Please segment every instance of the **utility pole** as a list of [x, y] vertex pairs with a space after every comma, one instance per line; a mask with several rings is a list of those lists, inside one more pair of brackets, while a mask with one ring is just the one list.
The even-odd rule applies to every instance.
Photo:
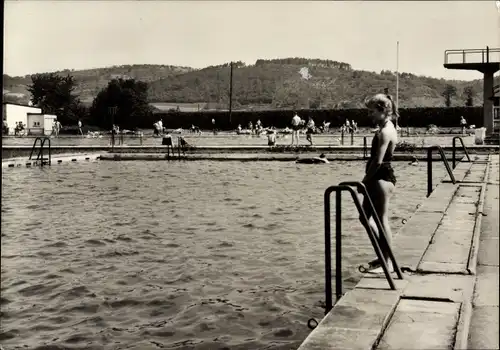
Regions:
[[399, 41], [397, 41], [397, 58], [396, 77], [396, 107], [399, 107]]
[[233, 62], [231, 62], [230, 65], [230, 81], [229, 100], [229, 123], [231, 126], [232, 110], [232, 102], [233, 84]]

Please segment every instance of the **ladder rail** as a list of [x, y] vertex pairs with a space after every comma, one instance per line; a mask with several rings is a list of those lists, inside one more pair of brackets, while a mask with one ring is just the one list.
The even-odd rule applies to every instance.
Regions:
[[427, 149], [427, 187], [427, 197], [429, 197], [433, 191], [432, 176], [432, 155], [434, 150], [438, 151], [445, 166], [449, 176], [453, 184], [456, 184], [456, 180], [454, 176], [453, 172], [449, 164], [445, 154], [441, 146], [437, 145], [433, 145]]
[[[367, 199], [373, 217], [379, 233], [378, 241], [384, 243], [388, 253], [389, 257], [392, 262], [396, 273], [399, 279], [403, 279], [402, 272], [398, 264], [390, 246], [388, 242], [387, 235], [383, 226], [380, 218], [378, 214], [375, 209], [373, 202], [368, 192], [364, 183], [360, 182], [343, 182], [338, 185], [345, 185], [354, 187]], [[382, 237], [385, 241], [380, 241]], [[358, 200], [360, 198], [356, 197]], [[362, 206], [360, 207], [364, 210]]]
[[48, 142], [48, 164], [50, 167], [51, 163], [51, 142], [50, 138], [46, 137], [45, 137], [42, 142], [41, 151], [42, 155], [41, 166], [45, 165], [44, 164], [44, 160], [43, 153], [45, 142]]
[[38, 149], [36, 161], [41, 161], [41, 166], [44, 166], [44, 150], [45, 142], [48, 142], [48, 165], [51, 165], [51, 142], [50, 138], [46, 137], [37, 137], [34, 142], [30, 153], [29, 160], [33, 160], [33, 154], [35, 151], [36, 146], [39, 140], [40, 142], [40, 148]]
[[42, 141], [40, 137], [36, 137], [31, 150], [29, 160], [32, 160], [32, 157], [36, 146], [38, 141], [40, 140], [40, 143], [42, 143]]
[[[368, 196], [370, 205], [373, 211], [373, 216], [377, 215], [375, 210], [364, 185], [360, 182], [346, 182], [335, 186], [331, 186], [326, 189], [324, 195], [325, 227], [325, 298], [326, 306], [325, 315], [333, 308], [332, 292], [331, 259], [331, 236], [330, 197], [333, 192], [336, 192], [336, 277], [336, 296], [338, 301], [342, 296], [342, 246], [341, 242], [342, 236], [341, 222], [342, 220], [341, 216], [342, 210], [341, 206], [342, 192], [349, 192], [361, 218], [362, 222], [366, 224], [366, 231], [369, 237], [370, 241], [381, 264], [386, 278], [391, 289], [396, 290], [394, 281], [390, 273], [379, 244], [379, 239], [375, 234], [369, 225], [369, 220], [352, 186], [355, 186], [358, 190], [361, 189], [363, 194]], [[391, 246], [387, 246], [392, 261], [397, 270], [398, 279], [403, 279], [403, 276], [390, 247]], [[385, 231], [382, 229], [381, 234], [385, 235]]]
[[460, 142], [462, 146], [462, 148], [465, 153], [468, 162], [471, 162], [471, 160], [467, 149], [463, 141], [462, 137], [458, 136], [454, 136], [452, 142], [452, 169], [455, 169], [456, 167], [456, 140], [458, 139]]

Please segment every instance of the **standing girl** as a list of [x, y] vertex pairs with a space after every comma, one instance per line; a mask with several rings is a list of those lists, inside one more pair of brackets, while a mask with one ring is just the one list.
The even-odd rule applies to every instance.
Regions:
[[[391, 245], [392, 235], [389, 225], [389, 200], [394, 190], [396, 182], [396, 178], [391, 163], [392, 156], [397, 143], [397, 132], [395, 126], [398, 116], [397, 108], [390, 95], [378, 94], [367, 100], [365, 103], [371, 114], [374, 122], [378, 125], [378, 129], [373, 138], [372, 142], [370, 158], [366, 165], [365, 175], [363, 181], [386, 234], [387, 242], [381, 235], [381, 249], [390, 271], [394, 271], [392, 265], [389, 260], [388, 247]], [[377, 227], [373, 218], [373, 214], [367, 198], [364, 198], [363, 207], [369, 220], [368, 224], [375, 234], [379, 234]], [[374, 260], [369, 264], [377, 269], [371, 272], [383, 272], [379, 260]]]

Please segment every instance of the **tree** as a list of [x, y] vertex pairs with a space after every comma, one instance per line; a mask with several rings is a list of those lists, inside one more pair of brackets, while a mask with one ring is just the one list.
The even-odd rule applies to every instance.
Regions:
[[57, 115], [62, 124], [73, 124], [83, 116], [79, 115], [81, 108], [79, 98], [73, 93], [76, 86], [74, 78], [70, 75], [64, 76], [60, 76], [54, 73], [44, 73], [42, 74], [35, 74], [31, 76], [32, 84], [28, 86], [28, 90], [31, 94], [31, 102], [36, 106], [42, 109], [42, 113]]
[[122, 128], [129, 129], [133, 129], [139, 126], [149, 126], [152, 109], [148, 102], [148, 87], [147, 83], [130, 79], [125, 80], [120, 78], [111, 80], [106, 87], [99, 92], [93, 102], [90, 112], [92, 123], [95, 125], [110, 128], [112, 123], [109, 110], [109, 107], [118, 107], [114, 116], [114, 123]]
[[447, 84], [442, 94], [442, 95], [445, 99], [445, 103], [446, 107], [450, 107], [451, 105], [451, 98], [456, 95], [457, 90], [455, 86], [448, 84]]
[[464, 88], [464, 95], [466, 96], [465, 105], [467, 107], [472, 107], [473, 105], [473, 100], [474, 92], [473, 87], [469, 86], [468, 86]]

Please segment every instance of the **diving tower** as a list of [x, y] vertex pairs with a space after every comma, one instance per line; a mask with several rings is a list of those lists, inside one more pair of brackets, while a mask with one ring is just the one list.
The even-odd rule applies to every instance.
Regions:
[[500, 125], [500, 105], [497, 92], [494, 86], [494, 73], [500, 70], [500, 48], [492, 48], [486, 47], [486, 49], [475, 49], [445, 50], [444, 67], [448, 69], [469, 70], [475, 70], [483, 73], [483, 125], [486, 129], [486, 133], [489, 138], [493, 137], [497, 139]]

